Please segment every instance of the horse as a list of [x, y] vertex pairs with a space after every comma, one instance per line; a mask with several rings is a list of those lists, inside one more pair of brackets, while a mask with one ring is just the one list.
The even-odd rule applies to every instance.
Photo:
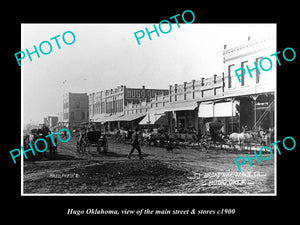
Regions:
[[243, 149], [243, 146], [244, 148], [246, 143], [250, 148], [251, 149], [251, 143], [254, 139], [254, 135], [255, 136], [251, 131], [250, 133], [242, 132], [240, 133], [233, 133], [229, 135], [229, 140], [233, 142], [232, 146], [233, 144], [234, 149], [236, 149], [234, 143], [239, 143], [237, 144], [241, 146], [241, 149]]
[[126, 143], [127, 138], [128, 140], [128, 135], [129, 131], [121, 129], [119, 129], [117, 135], [118, 136], [117, 139], [123, 143]]

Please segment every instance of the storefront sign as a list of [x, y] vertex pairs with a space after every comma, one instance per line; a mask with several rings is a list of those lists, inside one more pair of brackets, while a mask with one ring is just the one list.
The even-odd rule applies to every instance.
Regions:
[[129, 99], [135, 99], [146, 98], [148, 99], [155, 96], [156, 95], [167, 95], [168, 93], [168, 91], [167, 90], [163, 90], [147, 89], [135, 89], [127, 88], [126, 91], [126, 98]]

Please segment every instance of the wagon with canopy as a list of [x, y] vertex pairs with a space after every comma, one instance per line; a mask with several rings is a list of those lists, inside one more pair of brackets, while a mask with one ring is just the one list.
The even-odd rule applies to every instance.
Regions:
[[101, 131], [85, 131], [87, 132], [82, 132], [79, 134], [79, 138], [77, 141], [77, 151], [80, 152], [85, 152], [87, 147], [88, 148], [90, 153], [90, 147], [96, 147], [98, 152], [100, 153], [101, 152], [101, 148], [103, 149], [103, 153], [107, 153], [108, 151], [108, 143], [107, 139], [106, 134], [101, 135]]

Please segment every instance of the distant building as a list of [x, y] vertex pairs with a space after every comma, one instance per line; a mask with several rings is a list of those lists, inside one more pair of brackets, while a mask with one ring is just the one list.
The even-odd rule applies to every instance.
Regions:
[[64, 94], [63, 101], [63, 118], [62, 122], [63, 122], [62, 126], [68, 128], [69, 130], [73, 130], [79, 128], [79, 127], [82, 123], [90, 121], [89, 120], [89, 105], [88, 101], [89, 101], [87, 93], [69, 93], [71, 92]]
[[51, 130], [52, 130], [57, 127], [58, 123], [58, 116], [48, 116], [44, 118], [44, 124], [46, 124], [50, 129]]

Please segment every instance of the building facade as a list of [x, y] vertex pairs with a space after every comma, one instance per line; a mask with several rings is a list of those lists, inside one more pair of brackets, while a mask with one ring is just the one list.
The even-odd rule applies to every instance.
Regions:
[[156, 125], [169, 132], [183, 132], [187, 130], [192, 130], [196, 131], [200, 129], [198, 120], [199, 110], [199, 101], [218, 97], [222, 97], [223, 91], [223, 76], [214, 75], [209, 78], [202, 78], [199, 80], [193, 80], [190, 82], [185, 82], [182, 84], [169, 85], [169, 91], [167, 95], [156, 95], [155, 97], [151, 98], [149, 102], [141, 102], [138, 104], [128, 104], [125, 108], [125, 115], [128, 114], [144, 113], [144, 118], [139, 123], [140, 126]]
[[[230, 97], [232, 101], [237, 101], [239, 106], [239, 117], [232, 126], [236, 127], [247, 126], [248, 128], [256, 130], [260, 127], [264, 129], [269, 129], [274, 127], [274, 115], [276, 83], [276, 72], [277, 62], [275, 57], [271, 55], [277, 52], [276, 49], [276, 38], [266, 38], [258, 40], [251, 40], [249, 38], [248, 42], [227, 48], [227, 47], [223, 50], [224, 68], [224, 96]], [[243, 68], [247, 71], [245, 75], [241, 77], [241, 81], [240, 83], [234, 71], [240, 68]], [[266, 69], [270, 67], [270, 60], [272, 64], [272, 68], [268, 71], [264, 71], [261, 66]], [[269, 60], [261, 60], [264, 58], [269, 58]]]
[[108, 131], [122, 126], [121, 122], [128, 122], [134, 118], [124, 117], [125, 113], [125, 107], [129, 104], [140, 104], [140, 102], [145, 102], [150, 101], [151, 97], [155, 97], [157, 95], [168, 94], [168, 89], [148, 89], [143, 86], [140, 88], [131, 88], [121, 85], [114, 89], [107, 90], [101, 91], [94, 93], [89, 94], [89, 121], [91, 122], [106, 123]]
[[[276, 50], [276, 45], [275, 38], [267, 38], [259, 40], [252, 40], [242, 44], [230, 47], [224, 46], [223, 56], [224, 68], [222, 75], [214, 75], [208, 78], [202, 78], [181, 84], [170, 85], [168, 95], [157, 95], [151, 98], [149, 102], [132, 103], [125, 106], [124, 110], [125, 114], [139, 114], [143, 113], [145, 117], [138, 123], [141, 125], [157, 124], [172, 132], [176, 131], [181, 132], [191, 129], [195, 129], [199, 133], [204, 133], [208, 131], [208, 123], [218, 121], [223, 123], [222, 131], [225, 133], [237, 132], [241, 132], [243, 127], [248, 127], [248, 129], [256, 130], [260, 127], [264, 129], [272, 129], [274, 126], [274, 116], [276, 81], [276, 57], [270, 57]], [[270, 63], [267, 59], [260, 63], [260, 60], [268, 56], [272, 61], [273, 68], [268, 71], [264, 71], [258, 66], [262, 65], [264, 69], [270, 66], [263, 63]], [[239, 81], [234, 71], [244, 67], [247, 72]], [[252, 77], [248, 73], [247, 65], [251, 73]], [[258, 65], [256, 69], [254, 62]]]
[[88, 104], [89, 99], [87, 93], [69, 93], [71, 92], [67, 93], [63, 96], [63, 122], [62, 126], [67, 128], [70, 130], [78, 129], [82, 123], [88, 122], [89, 120], [89, 102]]

